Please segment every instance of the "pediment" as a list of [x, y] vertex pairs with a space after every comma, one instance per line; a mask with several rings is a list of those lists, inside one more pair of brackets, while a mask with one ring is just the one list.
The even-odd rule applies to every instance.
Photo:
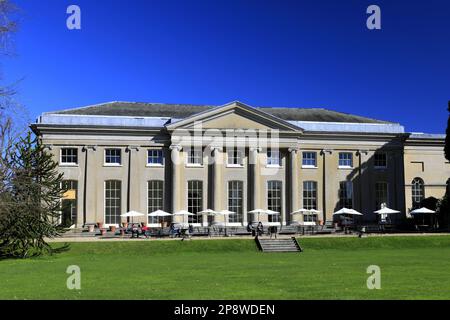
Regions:
[[246, 105], [239, 102], [233, 102], [192, 116], [174, 123], [167, 126], [168, 130], [181, 129], [193, 129], [201, 125], [201, 129], [246, 129], [267, 130], [276, 129], [282, 131], [302, 131], [302, 129], [286, 121], [264, 112]]

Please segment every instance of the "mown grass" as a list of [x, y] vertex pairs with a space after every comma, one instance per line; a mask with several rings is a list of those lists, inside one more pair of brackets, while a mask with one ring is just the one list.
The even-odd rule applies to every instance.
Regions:
[[[72, 243], [70, 251], [61, 254], [25, 260], [0, 260], [0, 299], [7, 299], [450, 299], [450, 236], [428, 236], [422, 237], [317, 238], [307, 238], [299, 240], [305, 251], [301, 253], [259, 253], [253, 240], [205, 240], [179, 241], [97, 242]], [[366, 282], [368, 275], [365, 271], [369, 265], [378, 265], [381, 269], [381, 290], [367, 290]], [[68, 290], [66, 286], [67, 277], [66, 270], [69, 265], [78, 265], [81, 269], [81, 290]]]

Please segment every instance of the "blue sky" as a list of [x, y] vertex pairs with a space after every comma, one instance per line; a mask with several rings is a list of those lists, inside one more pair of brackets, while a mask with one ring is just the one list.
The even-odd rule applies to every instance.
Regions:
[[[403, 123], [408, 131], [442, 133], [446, 130], [447, 102], [450, 98], [450, 1], [350, 1], [317, 1], [211, 0], [207, 1], [99, 0], [15, 0], [20, 9], [20, 30], [15, 37], [15, 57], [1, 58], [2, 84], [17, 82], [18, 100], [28, 107], [33, 118], [42, 112], [117, 100], [126, 101], [203, 104], [219, 105], [237, 99], [253, 106], [319, 107]], [[381, 7], [382, 30], [371, 31], [366, 28], [366, 9], [372, 3]], [[81, 7], [81, 30], [68, 30], [66, 26], [66, 9], [72, 3]]]

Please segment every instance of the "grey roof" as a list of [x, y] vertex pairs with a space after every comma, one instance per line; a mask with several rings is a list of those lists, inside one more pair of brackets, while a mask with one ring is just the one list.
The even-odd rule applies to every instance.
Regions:
[[446, 135], [444, 134], [439, 134], [421, 133], [414, 132], [410, 134], [409, 138], [412, 139], [445, 139]]
[[[203, 111], [216, 107], [218, 106], [206, 105], [178, 104], [148, 103], [134, 102], [120, 102], [116, 101], [83, 107], [50, 112], [47, 113], [56, 114], [89, 115], [118, 116], [145, 117], [164, 117], [182, 119]], [[298, 121], [333, 122], [360, 123], [390, 123], [392, 122], [373, 119], [356, 115], [338, 112], [322, 108], [292, 108], [260, 107], [256, 107], [283, 120]]]

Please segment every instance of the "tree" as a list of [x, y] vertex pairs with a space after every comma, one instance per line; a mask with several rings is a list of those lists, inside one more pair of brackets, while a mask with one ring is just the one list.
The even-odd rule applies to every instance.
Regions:
[[[447, 181], [447, 186], [445, 196], [439, 200], [437, 207], [437, 211], [439, 222], [442, 227], [447, 229], [450, 228], [450, 177]], [[448, 116], [446, 134], [444, 151], [445, 157], [450, 162], [450, 115]], [[450, 100], [448, 103], [448, 110], [450, 113]]]
[[60, 224], [61, 199], [65, 191], [63, 187], [63, 174], [57, 171], [57, 164], [53, 159], [51, 154], [47, 152], [42, 144], [29, 132], [26, 137], [22, 138], [14, 144], [15, 152], [11, 154], [8, 164], [11, 169], [12, 175], [8, 185], [8, 192], [3, 194], [4, 200], [8, 201], [8, 205], [4, 208], [7, 214], [2, 216], [2, 223], [0, 223], [0, 256], [25, 258], [31, 256], [39, 255], [45, 252], [51, 253], [56, 251], [46, 242], [46, 238], [53, 238], [58, 236], [66, 230]]

